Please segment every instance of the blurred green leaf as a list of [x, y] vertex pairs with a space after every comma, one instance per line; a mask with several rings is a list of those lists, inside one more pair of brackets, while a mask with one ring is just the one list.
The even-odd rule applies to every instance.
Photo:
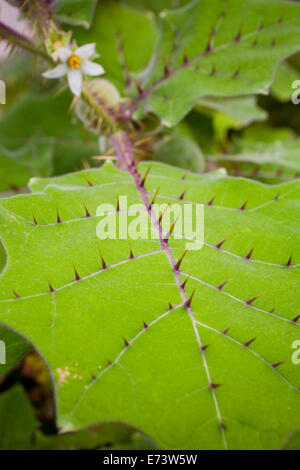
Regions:
[[139, 9], [143, 9], [150, 10], [156, 13], [158, 13], [162, 11], [162, 10], [175, 9], [185, 5], [191, 2], [191, 0], [123, 0], [123, 2], [132, 7]]
[[55, 10], [55, 15], [56, 19], [64, 23], [72, 25], [78, 25], [83, 26], [88, 29], [91, 24], [95, 8], [98, 0], [58, 0]]
[[4, 191], [15, 190], [26, 187], [29, 180], [32, 176], [52, 175], [52, 158], [54, 147], [54, 143], [50, 138], [48, 142], [38, 142], [33, 139], [27, 142], [21, 147], [15, 150], [0, 145], [0, 191]]
[[85, 160], [92, 162], [90, 157], [98, 155], [99, 151], [97, 137], [83, 129], [80, 122], [67, 111], [70, 106], [70, 97], [68, 91], [56, 96], [49, 95], [43, 96], [28, 93], [21, 96], [14, 105], [7, 109], [0, 120], [0, 182], [3, 190], [5, 186], [24, 186], [31, 176], [43, 176], [62, 173], [82, 168]]
[[23, 388], [17, 385], [0, 395], [0, 450], [18, 450], [22, 449], [29, 450], [65, 450], [88, 449], [109, 449], [113, 450], [124, 449], [128, 450], [137, 449], [154, 449], [153, 444], [147, 439], [133, 429], [120, 423], [106, 423], [75, 433], [70, 433], [59, 435], [46, 435], [37, 430], [38, 423], [34, 415], [33, 409]]
[[211, 117], [200, 113], [195, 111], [192, 111], [175, 127], [169, 132], [181, 136], [186, 136], [192, 138], [199, 146], [204, 153], [211, 153], [213, 150], [215, 142], [214, 143], [215, 137], [214, 132], [213, 121]]
[[258, 123], [249, 127], [243, 131], [242, 136], [242, 141], [246, 143], [248, 142], [251, 143], [260, 142], [269, 143], [273, 143], [277, 141], [282, 141], [294, 139], [295, 135], [292, 130], [286, 127], [282, 128], [271, 127], [264, 123]]
[[205, 166], [204, 158], [200, 149], [200, 148], [194, 140], [188, 137], [175, 136], [170, 138], [165, 142], [159, 146], [154, 155], [154, 159], [170, 165], [176, 166], [199, 173], [203, 171]]
[[292, 95], [295, 90], [292, 86], [293, 82], [300, 79], [300, 71], [298, 70], [288, 62], [283, 62], [279, 67], [277, 71], [275, 79], [271, 88], [271, 93], [278, 101], [283, 102], [287, 102], [291, 101]]
[[[6, 348], [6, 364], [0, 364], [0, 377], [10, 370], [31, 348], [32, 346], [19, 335], [14, 332], [6, 327], [0, 324], [0, 341], [4, 341]], [[1, 431], [0, 434], [1, 437]]]
[[215, 132], [215, 137], [217, 141], [221, 142], [225, 140], [230, 129], [239, 130], [249, 125], [254, 122], [266, 120], [267, 116], [267, 113], [257, 106], [255, 97], [249, 97], [223, 98], [204, 98], [200, 99], [195, 107], [196, 111], [207, 113], [212, 116]]
[[133, 429], [120, 423], [105, 423], [76, 433], [70, 433], [54, 436], [47, 436], [39, 432], [36, 437], [36, 440], [32, 448], [36, 450], [58, 450], [91, 449], [124, 450], [151, 449], [155, 448], [151, 441]]
[[[242, 176], [253, 178], [272, 184], [290, 180], [300, 175], [300, 138], [296, 139], [291, 137], [280, 140], [275, 138], [278, 133], [275, 133], [274, 140], [269, 142], [261, 142], [257, 140], [236, 140], [234, 144], [234, 153], [230, 154], [222, 154], [210, 157], [210, 161], [217, 161], [219, 164], [224, 165], [230, 174], [238, 174]], [[282, 133], [283, 137], [286, 134]]]
[[15, 450], [28, 449], [32, 438], [34, 430], [37, 425], [31, 406], [21, 386], [16, 386], [11, 389], [1, 394], [0, 395], [0, 450]]

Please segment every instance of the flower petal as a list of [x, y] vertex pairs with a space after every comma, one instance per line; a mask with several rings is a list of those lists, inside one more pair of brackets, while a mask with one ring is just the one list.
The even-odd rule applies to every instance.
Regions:
[[66, 62], [71, 55], [72, 53], [70, 49], [63, 47], [57, 51], [59, 59], [63, 62]]
[[89, 58], [95, 53], [95, 49], [96, 45], [95, 43], [90, 43], [92, 44], [87, 44], [78, 48], [75, 52], [75, 54], [79, 56], [83, 59], [85, 60]]
[[91, 62], [92, 61], [86, 61], [82, 64], [81, 68], [82, 72], [86, 74], [86, 75], [95, 76], [104, 74], [105, 72], [104, 68], [99, 64]]
[[80, 70], [77, 70], [76, 69], [68, 71], [68, 81], [70, 89], [75, 96], [79, 96], [81, 95], [82, 83], [82, 74]]
[[54, 68], [43, 73], [42, 76], [49, 79], [54, 79], [59, 78], [63, 76], [67, 73], [67, 66], [64, 64], [60, 64]]

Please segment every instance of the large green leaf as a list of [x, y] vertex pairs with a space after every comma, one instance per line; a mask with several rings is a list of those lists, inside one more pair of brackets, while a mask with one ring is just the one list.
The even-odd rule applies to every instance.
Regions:
[[[101, 170], [90, 170], [58, 178], [32, 181], [32, 189], [40, 192], [30, 195], [19, 195], [0, 202], [1, 236], [8, 253], [8, 264], [0, 282], [0, 319], [29, 338], [47, 361], [54, 377], [56, 391], [58, 423], [64, 430], [76, 429], [101, 421], [123, 421], [141, 430], [163, 448], [280, 448], [290, 433], [300, 426], [299, 367], [291, 363], [292, 343], [299, 338], [299, 245], [300, 189], [299, 181], [271, 187], [255, 182], [227, 177], [219, 173], [203, 176], [188, 174], [182, 170], [154, 163], [145, 184], [149, 197], [160, 187], [158, 202], [205, 203], [205, 246], [199, 251], [188, 251], [177, 272], [175, 264], [185, 250], [186, 239], [171, 239], [168, 244], [155, 240], [99, 240], [96, 235], [97, 207], [104, 202], [116, 205], [117, 196], [128, 195], [128, 204], [146, 202], [146, 194], [135, 173], [136, 185], [130, 175], [107, 163]], [[139, 170], [143, 175], [149, 164], [140, 164]], [[187, 300], [196, 287], [191, 306]], [[18, 297], [13, 297], [12, 285]], [[179, 197], [185, 190], [184, 201]], [[185, 287], [180, 284], [187, 279]]]
[[[4, 326], [0, 323], [0, 339], [1, 343], [0, 348], [1, 352], [0, 363], [0, 378], [14, 366], [24, 355], [32, 346], [27, 342], [20, 336], [13, 331]], [[0, 272], [4, 269], [7, 260], [5, 250], [0, 243]]]
[[166, 125], [173, 126], [187, 113], [199, 98], [206, 96], [234, 96], [268, 92], [276, 65], [287, 56], [299, 50], [298, 36], [300, 31], [300, 6], [295, 3], [273, 0], [197, 0], [177, 11], [162, 12], [163, 32], [158, 47], [146, 74], [140, 79], [143, 90], [133, 104], [133, 109], [139, 107], [136, 116], [141, 116], [147, 111], [152, 111], [158, 114]]
[[89, 31], [85, 31], [80, 28], [74, 29], [74, 36], [80, 45], [89, 42], [96, 42], [97, 46], [97, 51], [100, 55], [99, 61], [103, 66], [106, 72], [106, 76], [110, 81], [114, 82], [121, 92], [124, 92], [125, 88], [130, 86], [134, 86], [133, 81], [135, 74], [143, 71], [148, 64], [157, 41], [158, 33], [154, 20], [154, 16], [150, 13], [145, 14], [118, 3], [114, 0], [107, 2], [100, 2], [97, 8], [91, 29]]

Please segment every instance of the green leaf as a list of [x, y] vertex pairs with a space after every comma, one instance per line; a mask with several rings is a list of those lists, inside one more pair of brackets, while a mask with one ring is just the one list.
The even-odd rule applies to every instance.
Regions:
[[170, 131], [176, 135], [183, 136], [192, 138], [198, 144], [202, 150], [205, 154], [211, 153], [214, 146], [214, 132], [213, 123], [212, 119], [208, 116], [195, 111], [192, 111], [186, 116], [184, 120], [179, 123], [176, 127]]
[[52, 174], [52, 159], [54, 147], [54, 142], [50, 139], [46, 141], [38, 143], [35, 139], [30, 139], [17, 149], [10, 149], [4, 146], [0, 145], [0, 190], [3, 191], [15, 190], [19, 188], [24, 188], [27, 184], [30, 178], [38, 175], [43, 176]]
[[[2, 325], [0, 325], [0, 341], [4, 343], [5, 347], [5, 364], [0, 363], [0, 377], [10, 370], [25, 354], [27, 352], [31, 349], [31, 345], [27, 342], [19, 335]], [[1, 352], [2, 354], [2, 347]]]
[[137, 445], [142, 449], [152, 449], [154, 448], [151, 442], [139, 433], [125, 425], [118, 423], [103, 423], [103, 424], [75, 433], [68, 433], [61, 435], [47, 436], [39, 432], [36, 436], [35, 444], [29, 447], [35, 450], [60, 450], [93, 449], [116, 450], [123, 450], [137, 449]]
[[[65, 430], [73, 430], [103, 421], [121, 421], [141, 430], [155, 441], [159, 447], [172, 449], [247, 448], [267, 449], [280, 448], [289, 434], [300, 426], [299, 367], [291, 363], [292, 343], [299, 338], [299, 304], [298, 297], [300, 253], [299, 249], [300, 181], [271, 187], [252, 181], [227, 177], [219, 173], [204, 176], [187, 173], [183, 170], [154, 163], [144, 185], [150, 199], [160, 186], [157, 203], [175, 202], [181, 205], [189, 202], [205, 204], [205, 236], [203, 249], [188, 251], [177, 273], [175, 265], [185, 250], [186, 239], [171, 239], [167, 245], [157, 240], [99, 240], [96, 235], [98, 206], [103, 203], [116, 204], [118, 196], [127, 195], [129, 204], [145, 202], [146, 195], [140, 184], [136, 185], [129, 174], [118, 170], [110, 163], [97, 170], [90, 170], [57, 178], [32, 181], [32, 188], [39, 193], [17, 196], [0, 201], [1, 237], [8, 253], [8, 264], [0, 283], [0, 319], [29, 338], [46, 360], [54, 377], [57, 402], [58, 425]], [[139, 173], [144, 174], [150, 164], [139, 165]], [[191, 305], [186, 301], [196, 289]], [[20, 298], [13, 298], [12, 285]], [[188, 279], [185, 289], [179, 285]], [[33, 222], [33, 212], [38, 226]]]
[[95, 8], [96, 8], [97, 0], [59, 0], [55, 9], [55, 15], [56, 19], [62, 22], [67, 24], [84, 26], [85, 28], [89, 28], [92, 20]]
[[125, 89], [130, 86], [134, 86], [133, 80], [135, 75], [143, 71], [148, 64], [157, 41], [158, 34], [156, 25], [154, 21], [154, 16], [150, 12], [146, 14], [132, 9], [114, 1], [108, 2], [99, 2], [91, 28], [88, 32], [79, 28], [74, 30], [74, 36], [79, 44], [91, 42], [96, 42], [97, 45], [96, 50], [101, 55], [97, 61], [103, 66], [106, 72], [106, 78], [113, 82], [123, 94]]
[[188, 137], [181, 137], [171, 136], [168, 140], [158, 147], [154, 155], [154, 159], [162, 162], [167, 164], [177, 166], [186, 169], [190, 171], [199, 172], [203, 172], [205, 164], [203, 155], [200, 148], [194, 140]]
[[158, 13], [162, 11], [162, 10], [179, 8], [180, 7], [190, 2], [192, 0], [123, 0], [123, 2], [134, 8], [150, 10], [156, 13]]
[[278, 140], [268, 143], [256, 141], [242, 141], [236, 145], [236, 152], [232, 154], [222, 154], [210, 157], [210, 160], [215, 161], [224, 166], [234, 174], [238, 170], [241, 175], [253, 177], [262, 181], [270, 183], [277, 183], [283, 181], [288, 181], [300, 175], [300, 159], [299, 155], [300, 149], [300, 139], [290, 138], [288, 139]]
[[[5, 325], [0, 324], [0, 378], [14, 366], [24, 355], [32, 346], [27, 342], [20, 336], [13, 331], [4, 326]], [[4, 269], [7, 260], [6, 257], [6, 253], [1, 243], [0, 246], [0, 272]]]
[[258, 121], [264, 121], [267, 117], [267, 113], [258, 107], [256, 103], [255, 97], [239, 97], [235, 98], [203, 98], [199, 100], [195, 108], [198, 111], [203, 112], [212, 116], [216, 139], [217, 141], [222, 142], [227, 138], [228, 131], [231, 129], [239, 130], [246, 126]]
[[86, 131], [82, 130], [82, 125], [78, 121], [72, 122], [66, 118], [66, 111], [70, 105], [70, 96], [65, 92], [55, 97], [51, 95], [42, 96], [27, 94], [21, 96], [14, 105], [9, 108], [1, 118], [0, 123], [0, 137], [1, 141], [0, 152], [0, 184], [23, 186], [31, 176], [45, 176], [53, 174], [59, 174], [81, 168], [84, 161], [99, 153], [97, 137]]
[[260, 123], [256, 123], [243, 131], [242, 138], [240, 144], [241, 146], [244, 141], [247, 146], [247, 143], [254, 144], [255, 142], [272, 143], [279, 141], [284, 141], [293, 139], [295, 136], [293, 132], [290, 128], [286, 127], [278, 128], [280, 127], [269, 127], [268, 125]]
[[287, 62], [283, 62], [279, 67], [276, 75], [275, 80], [271, 88], [271, 93], [275, 98], [281, 102], [287, 102], [291, 101], [291, 97], [295, 90], [292, 86], [293, 82], [300, 79], [300, 72], [292, 65]]
[[[5, 107], [1, 106], [0, 115], [4, 114], [8, 106], [10, 106], [19, 96], [20, 92], [23, 92], [27, 87], [36, 82], [33, 79], [37, 68], [37, 64], [30, 55], [26, 55], [15, 53], [5, 58], [5, 61], [1, 61], [1, 79], [5, 81], [6, 85], [6, 103]], [[40, 80], [40, 73], [39, 75], [39, 82]]]
[[262, 121], [267, 118], [267, 113], [256, 105], [255, 97], [240, 97], [236, 98], [203, 98], [199, 100], [195, 108], [197, 111], [210, 110], [217, 111], [214, 117], [215, 122], [221, 121], [226, 116], [232, 118], [232, 124], [235, 129], [240, 129], [253, 123], [253, 122]]
[[196, 111], [212, 116], [215, 133], [216, 142], [221, 142], [226, 141], [228, 132], [230, 129], [239, 130], [246, 126], [258, 121], [264, 121], [267, 117], [267, 113], [257, 106], [255, 97], [251, 97], [219, 98], [204, 98], [200, 99], [195, 107]]
[[62, 435], [44, 435], [41, 431], [37, 431], [38, 425], [34, 415], [33, 409], [22, 387], [18, 385], [0, 395], [0, 450], [17, 450], [21, 449], [32, 450], [65, 450], [88, 449], [137, 449], [138, 447], [142, 449], [151, 449], [151, 443], [138, 433], [124, 425], [116, 423], [108, 423], [75, 433], [70, 433]]
[[37, 424], [33, 414], [33, 411], [24, 391], [21, 386], [16, 386], [13, 388], [0, 395], [0, 450], [16, 450], [27, 449], [33, 434], [33, 432]]
[[199, 0], [179, 10], [160, 13], [163, 26], [163, 30], [160, 42], [146, 74], [141, 79], [142, 92], [133, 103], [133, 110], [137, 107], [136, 118], [151, 110], [158, 114], [166, 126], [174, 126], [192, 107], [199, 99], [205, 96], [222, 97], [263, 93], [267, 93], [271, 84], [275, 68], [279, 62], [299, 49], [298, 37], [300, 30], [299, 16], [300, 12], [300, 5], [274, 0]]

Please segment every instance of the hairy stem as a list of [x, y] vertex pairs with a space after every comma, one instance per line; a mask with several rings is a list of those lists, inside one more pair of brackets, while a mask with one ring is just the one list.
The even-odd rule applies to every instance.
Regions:
[[36, 56], [39, 56], [51, 64], [53, 64], [53, 61], [50, 56], [49, 56], [41, 50], [28, 38], [2, 22], [0, 22], [0, 37], [7, 41], [13, 45], [18, 47]]

